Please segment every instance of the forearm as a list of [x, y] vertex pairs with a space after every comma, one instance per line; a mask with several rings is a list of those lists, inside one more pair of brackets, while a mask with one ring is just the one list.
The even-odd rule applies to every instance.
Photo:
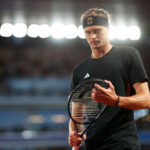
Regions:
[[144, 94], [139, 95], [141, 94], [137, 94], [132, 96], [126, 97], [120, 96], [120, 99], [118, 105], [120, 107], [122, 107], [130, 109], [143, 109], [150, 108], [150, 94], [146, 94], [142, 95]]
[[70, 119], [69, 124], [69, 134], [74, 131], [76, 131], [76, 127], [74, 122]]
[[71, 150], [78, 150], [81, 145], [82, 141], [82, 139], [77, 132], [78, 132], [76, 129], [76, 125], [70, 118], [69, 125], [69, 139], [68, 137], [69, 141], [69, 145], [73, 147], [73, 149]]
[[75, 124], [70, 118], [69, 127], [69, 134], [74, 131], [80, 133], [83, 131], [84, 127], [84, 125], [79, 124]]

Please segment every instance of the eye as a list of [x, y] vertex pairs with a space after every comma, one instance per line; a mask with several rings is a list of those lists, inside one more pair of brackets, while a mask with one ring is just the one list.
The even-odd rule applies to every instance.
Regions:
[[90, 33], [90, 31], [85, 31], [85, 34], [89, 35]]
[[101, 33], [103, 31], [100, 29], [95, 29], [93, 32], [96, 34]]

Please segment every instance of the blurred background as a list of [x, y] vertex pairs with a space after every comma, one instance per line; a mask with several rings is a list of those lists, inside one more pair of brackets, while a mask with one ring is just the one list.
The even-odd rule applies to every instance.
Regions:
[[[128, 1], [122, 0], [85, 0], [12, 0], [0, 0], [0, 150], [67, 150], [71, 149], [68, 145], [68, 124], [69, 118], [67, 112], [67, 98], [70, 91], [71, 70], [79, 63], [88, 57], [90, 53], [90, 49], [83, 34], [83, 31], [80, 25], [80, 17], [83, 12], [92, 7], [102, 7], [108, 10], [112, 15], [112, 20], [110, 30], [110, 36], [112, 44], [117, 45], [125, 45], [132, 46], [138, 49], [142, 57], [148, 76], [150, 76], [150, 70], [149, 66], [150, 62], [150, 24], [149, 20], [150, 16], [150, 2], [147, 0], [132, 0]], [[142, 147], [142, 150], [150, 150], [150, 118], [149, 109], [143, 109], [145, 110], [135, 111], [135, 119], [137, 124], [138, 132]]]

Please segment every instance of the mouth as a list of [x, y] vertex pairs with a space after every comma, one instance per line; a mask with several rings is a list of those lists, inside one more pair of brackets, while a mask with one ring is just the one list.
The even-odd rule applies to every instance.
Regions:
[[100, 42], [98, 41], [93, 41], [89, 43], [91, 43], [91, 45], [96, 45]]

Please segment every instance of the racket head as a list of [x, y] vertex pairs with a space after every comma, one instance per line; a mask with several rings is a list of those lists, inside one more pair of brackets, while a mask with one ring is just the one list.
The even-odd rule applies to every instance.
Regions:
[[94, 120], [98, 119], [101, 114], [104, 110], [106, 106], [107, 105], [101, 104], [99, 103], [93, 100], [92, 101], [91, 94], [93, 88], [96, 83], [98, 84], [104, 88], [109, 88], [109, 86], [105, 81], [100, 79], [95, 78], [93, 79], [89, 79], [82, 82], [75, 87], [72, 91], [69, 97], [68, 102], [68, 113], [70, 117], [75, 123], [80, 124], [88, 124], [92, 122]]

